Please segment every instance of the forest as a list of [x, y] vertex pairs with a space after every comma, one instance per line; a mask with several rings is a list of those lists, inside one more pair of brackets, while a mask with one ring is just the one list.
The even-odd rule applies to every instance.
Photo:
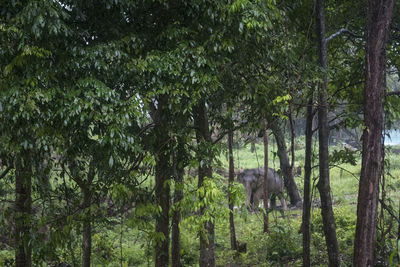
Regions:
[[290, 266], [400, 266], [400, 132], [400, 3], [393, 0], [346, 1], [338, 0], [4, 0], [0, 2], [0, 265], [12, 267], [47, 266], [51, 267], [130, 266], [180, 267], [185, 266], [213, 267]]

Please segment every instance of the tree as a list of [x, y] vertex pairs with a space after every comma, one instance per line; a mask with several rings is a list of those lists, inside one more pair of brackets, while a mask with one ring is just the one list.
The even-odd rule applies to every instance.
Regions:
[[187, 164], [186, 154], [185, 147], [185, 141], [182, 135], [177, 138], [176, 144], [174, 164], [174, 177], [175, 181], [174, 198], [174, 208], [172, 220], [172, 225], [171, 248], [171, 267], [181, 267], [181, 256], [180, 233], [181, 209], [181, 202], [184, 196], [183, 191], [184, 184], [183, 183], [184, 169]]
[[[212, 178], [212, 162], [213, 158], [211, 136], [205, 100], [201, 99], [194, 111], [194, 123], [196, 130], [196, 138], [198, 146], [197, 157], [199, 163], [198, 174], [198, 188], [202, 187], [205, 179], [208, 178]], [[204, 231], [199, 232], [200, 238], [200, 267], [211, 267], [216, 266], [215, 251], [215, 235], [213, 218], [207, 218], [204, 224]], [[200, 216], [202, 216], [207, 208], [203, 203], [200, 209]], [[199, 201], [201, 202], [205, 195], [200, 195]]]
[[[78, 212], [65, 215], [72, 217], [82, 225], [82, 266], [91, 266], [92, 234], [95, 223], [102, 216], [98, 216], [99, 209], [93, 209], [97, 200], [105, 198], [111, 185], [126, 176], [140, 164], [141, 155], [136, 158], [139, 145], [140, 136], [136, 130], [140, 131], [138, 111], [138, 100], [127, 93], [130, 86], [121, 74], [121, 66], [127, 62], [127, 55], [124, 50], [126, 43], [118, 39], [123, 37], [114, 33], [115, 28], [109, 27], [105, 31], [99, 30], [102, 26], [100, 14], [107, 14], [109, 21], [121, 21], [115, 27], [125, 27], [127, 21], [120, 18], [123, 14], [104, 5], [95, 5], [89, 1], [82, 2], [78, 1], [68, 3], [69, 8], [65, 9], [68, 14], [65, 27], [70, 30], [61, 41], [62, 45], [55, 50], [54, 59], [57, 63], [56, 70], [52, 76], [54, 93], [50, 107], [52, 111], [52, 117], [46, 125], [55, 136], [54, 148], [60, 158], [59, 164], [62, 168], [62, 172], [67, 174], [73, 185], [77, 185], [80, 195], [75, 194], [75, 190], [69, 189], [77, 202]], [[71, 201], [67, 199], [65, 204], [69, 205]], [[59, 4], [64, 10], [65, 6]]]
[[29, 151], [21, 151], [26, 153], [23, 157], [19, 155], [16, 161], [16, 177], [15, 182], [16, 198], [15, 202], [16, 210], [15, 220], [16, 232], [16, 241], [17, 247], [15, 259], [16, 266], [31, 266], [31, 246], [26, 244], [30, 242], [30, 237], [29, 233], [31, 229], [31, 220], [30, 215], [32, 206], [31, 191], [32, 166], [31, 161], [31, 156]]
[[267, 131], [268, 127], [267, 121], [265, 118], [263, 121], [263, 132], [264, 152], [264, 167], [263, 188], [263, 202], [265, 212], [263, 215], [264, 227], [263, 231], [265, 233], [269, 232], [268, 217], [268, 208], [269, 196], [268, 179], [268, 175], [269, 171], [268, 166], [268, 135]]
[[170, 198], [170, 180], [172, 176], [171, 169], [172, 168], [170, 158], [172, 152], [170, 148], [168, 123], [170, 120], [169, 111], [167, 107], [168, 103], [168, 95], [161, 95], [157, 100], [157, 108], [153, 107], [152, 110], [152, 117], [155, 125], [154, 129], [155, 143], [155, 186], [155, 192], [156, 202], [161, 208], [159, 213], [156, 218], [156, 233], [158, 234], [155, 246], [155, 266], [160, 267], [169, 266], [169, 246], [170, 226], [169, 222]]
[[[15, 166], [15, 208], [14, 215], [15, 230], [13, 234], [15, 241], [15, 260], [16, 266], [32, 266], [31, 256], [34, 230], [32, 229], [36, 217], [32, 212], [32, 186], [35, 182], [36, 177], [34, 166], [34, 155], [38, 155], [39, 151], [50, 144], [46, 131], [45, 122], [49, 120], [49, 101], [53, 92], [51, 77], [55, 74], [52, 70], [53, 48], [60, 44], [59, 40], [65, 36], [67, 30], [64, 26], [65, 13], [57, 2], [40, 3], [26, 2], [5, 2], [0, 5], [0, 32], [1, 44], [0, 67], [1, 71], [0, 86], [0, 138], [2, 145], [2, 153], [6, 154], [8, 166]], [[50, 9], [53, 13], [52, 20], [44, 21]]]
[[231, 105], [228, 105], [228, 116], [229, 116], [228, 120], [230, 125], [229, 124], [228, 141], [228, 149], [229, 157], [228, 155], [229, 163], [229, 169], [228, 190], [228, 194], [229, 216], [230, 237], [231, 245], [231, 249], [233, 250], [237, 250], [238, 248], [238, 244], [236, 238], [235, 226], [234, 221], [234, 216], [233, 211], [234, 205], [232, 195], [232, 191], [235, 173], [234, 168], [234, 159], [233, 150], [234, 136], [232, 114]]
[[286, 188], [292, 205], [296, 206], [302, 203], [302, 200], [298, 189], [294, 179], [293, 168], [295, 166], [291, 166], [287, 152], [287, 148], [284, 133], [282, 129], [283, 122], [280, 118], [276, 118], [270, 123], [270, 127], [275, 137], [277, 145], [277, 152], [280, 162], [280, 167], [282, 171]]
[[[82, 266], [91, 266], [91, 247], [92, 225], [97, 217], [93, 207], [96, 199], [103, 198], [112, 184], [120, 180], [120, 178], [126, 176], [139, 165], [141, 156], [136, 157], [137, 144], [131, 143], [133, 131], [126, 130], [132, 123], [130, 116], [131, 108], [135, 108], [128, 101], [124, 101], [118, 93], [98, 80], [93, 78], [88, 80], [80, 78], [71, 88], [66, 83], [64, 88], [69, 88], [70, 94], [58, 98], [59, 104], [53, 120], [53, 128], [57, 130], [57, 151], [62, 151], [60, 162], [61, 166], [71, 180], [75, 182], [81, 192], [79, 208], [80, 214], [77, 218], [82, 224]], [[75, 94], [81, 91], [80, 84], [86, 89], [84, 94]], [[102, 114], [107, 110], [107, 115]]]
[[362, 162], [357, 209], [357, 222], [354, 249], [354, 266], [372, 266], [375, 264], [374, 259], [375, 237], [377, 222], [377, 214], [379, 190], [379, 179], [381, 174], [382, 154], [382, 143], [383, 115], [382, 98], [385, 86], [386, 50], [386, 43], [388, 36], [389, 27], [393, 12], [394, 1], [390, 0], [372, 1], [368, 1], [366, 42], [365, 65], [364, 114], [365, 127], [363, 135], [363, 141]]
[[305, 149], [304, 182], [303, 205], [302, 226], [303, 252], [303, 266], [306, 267], [311, 266], [310, 251], [310, 243], [311, 239], [310, 230], [310, 224], [311, 202], [311, 174], [312, 168], [311, 164], [312, 152], [312, 140], [313, 132], [312, 134], [313, 108], [313, 100], [312, 93], [310, 93], [306, 114], [306, 129], [305, 136], [306, 140]]
[[[327, 76], [324, 72], [322, 75], [322, 81], [319, 85], [318, 92], [319, 105], [318, 106], [318, 123], [319, 145], [319, 174], [320, 176], [317, 185], [320, 195], [321, 203], [321, 212], [323, 220], [323, 226], [329, 258], [329, 266], [340, 266], [340, 262], [338, 244], [336, 234], [336, 230], [333, 212], [329, 176], [329, 126], [328, 117], [327, 82]], [[327, 66], [327, 41], [325, 37], [325, 23], [324, 0], [317, 0], [316, 9], [318, 49], [319, 66], [321, 67], [321, 71], [326, 72]]]

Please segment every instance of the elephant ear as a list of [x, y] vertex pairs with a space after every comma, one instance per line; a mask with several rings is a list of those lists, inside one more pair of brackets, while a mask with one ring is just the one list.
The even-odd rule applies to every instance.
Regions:
[[244, 172], [243, 168], [239, 168], [241, 169], [236, 169], [234, 172], [235, 175], [238, 176], [242, 173]]

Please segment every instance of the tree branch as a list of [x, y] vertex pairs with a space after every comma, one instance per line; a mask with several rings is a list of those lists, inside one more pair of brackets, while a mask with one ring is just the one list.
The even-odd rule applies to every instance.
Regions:
[[345, 27], [340, 29], [336, 32], [332, 34], [326, 38], [325, 39], [326, 43], [327, 43], [338, 36], [339, 36], [344, 33], [345, 33], [353, 37], [360, 38], [362, 37], [360, 36], [359, 36], [352, 32], [348, 30], [348, 22]]
[[387, 92], [386, 91], [385, 96], [395, 96], [400, 97], [400, 91], [392, 91], [391, 92]]
[[342, 28], [325, 39], [327, 43], [333, 39], [347, 31], [347, 24], [345, 28]]
[[390, 209], [382, 200], [383, 199], [379, 199], [379, 201], [382, 206], [395, 220], [399, 222], [399, 218], [392, 212], [394, 211]]
[[13, 168], [10, 166], [8, 166], [4, 172], [0, 175], [0, 179], [1, 179], [7, 175], [7, 173]]
[[[221, 139], [223, 139], [228, 133], [228, 131], [226, 131], [222, 132], [222, 133], [218, 135], [216, 139], [211, 142], [214, 144], [218, 143]], [[246, 125], [248, 124], [246, 123], [242, 123], [237, 126], [233, 127], [232, 131], [236, 131], [236, 130], [240, 129]]]

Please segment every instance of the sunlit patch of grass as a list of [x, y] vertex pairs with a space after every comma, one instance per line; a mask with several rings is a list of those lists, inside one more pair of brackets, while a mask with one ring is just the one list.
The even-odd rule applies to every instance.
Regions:
[[349, 164], [343, 164], [338, 167], [331, 168], [330, 173], [330, 179], [332, 195], [333, 199], [339, 204], [354, 204], [357, 199], [359, 178], [360, 174], [360, 164], [353, 166]]

